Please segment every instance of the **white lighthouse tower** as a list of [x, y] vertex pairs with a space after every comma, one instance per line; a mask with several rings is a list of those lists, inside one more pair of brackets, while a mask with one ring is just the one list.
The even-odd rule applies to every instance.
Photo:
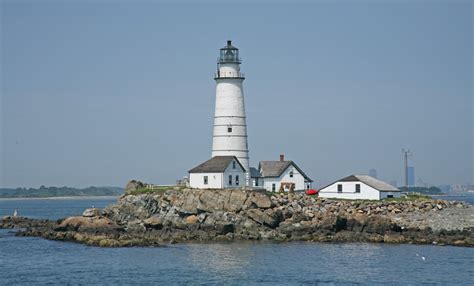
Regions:
[[220, 49], [220, 54], [217, 64], [217, 71], [215, 75], [216, 85], [216, 98], [213, 137], [212, 157], [219, 156], [236, 156], [245, 169], [247, 174], [247, 186], [249, 181], [249, 174], [250, 170], [245, 109], [244, 104], [243, 88], [244, 74], [240, 72], [240, 65], [241, 61], [238, 49], [231, 44], [231, 41], [227, 41], [227, 45]]

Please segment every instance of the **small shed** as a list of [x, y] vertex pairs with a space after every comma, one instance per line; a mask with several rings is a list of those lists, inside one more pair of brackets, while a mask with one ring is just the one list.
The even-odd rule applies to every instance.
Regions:
[[386, 198], [399, 198], [402, 192], [397, 188], [385, 182], [367, 175], [351, 175], [334, 182], [325, 187], [321, 188], [319, 191], [319, 197], [328, 198], [352, 199], [371, 200], [380, 200]]

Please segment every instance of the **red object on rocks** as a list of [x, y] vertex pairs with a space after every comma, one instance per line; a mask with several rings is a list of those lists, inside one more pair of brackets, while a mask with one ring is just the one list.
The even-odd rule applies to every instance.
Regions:
[[314, 189], [310, 189], [306, 191], [306, 194], [309, 195], [315, 195], [319, 192], [318, 191]]

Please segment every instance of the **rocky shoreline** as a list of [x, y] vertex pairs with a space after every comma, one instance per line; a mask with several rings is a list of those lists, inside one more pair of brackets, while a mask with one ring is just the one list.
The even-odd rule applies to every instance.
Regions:
[[186, 242], [256, 240], [278, 241], [353, 242], [435, 244], [439, 245], [474, 246], [474, 207], [465, 203], [439, 200], [391, 201], [351, 201], [323, 199], [299, 193], [282, 194], [238, 189], [216, 190], [185, 189], [176, 187], [162, 192], [136, 195], [127, 194], [119, 198], [118, 202], [104, 209], [86, 209], [82, 216], [71, 217], [56, 221], [40, 220], [17, 217], [5, 217], [0, 220], [0, 228], [20, 228], [15, 235], [22, 236], [36, 236], [54, 240], [69, 241], [104, 247], [143, 246], [156, 246], [172, 243]]

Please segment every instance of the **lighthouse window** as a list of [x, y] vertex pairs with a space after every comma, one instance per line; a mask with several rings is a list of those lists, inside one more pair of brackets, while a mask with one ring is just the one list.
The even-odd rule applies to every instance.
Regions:
[[228, 133], [231, 133], [232, 131], [232, 127], [228, 127]]

